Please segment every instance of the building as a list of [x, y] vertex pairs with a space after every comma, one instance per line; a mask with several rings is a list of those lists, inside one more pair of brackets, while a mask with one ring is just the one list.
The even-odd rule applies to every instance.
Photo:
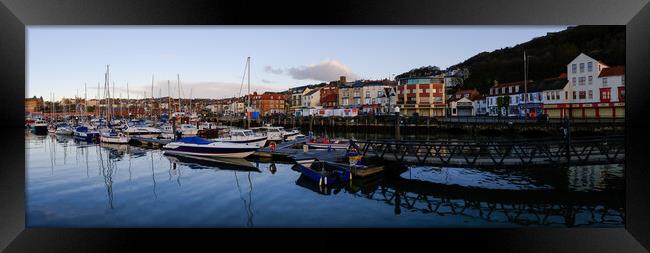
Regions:
[[429, 76], [431, 77], [402, 78], [398, 80], [397, 93], [398, 98], [397, 103], [400, 109], [400, 114], [409, 116], [415, 114], [422, 116], [445, 116], [446, 112], [445, 93], [444, 78], [437, 76]]
[[285, 104], [286, 98], [287, 100], [287, 95], [282, 93], [270, 92], [266, 92], [261, 95], [257, 96], [260, 98], [255, 100], [255, 104], [254, 108], [258, 109], [261, 115], [282, 114], [286, 113]]
[[362, 111], [365, 113], [378, 114], [382, 114], [390, 112], [389, 108], [384, 108], [390, 101], [390, 97], [387, 96], [386, 91], [387, 88], [395, 87], [395, 82], [387, 80], [379, 80], [377, 81], [365, 81], [362, 86], [361, 93], [362, 94], [361, 105]]
[[299, 110], [302, 106], [302, 97], [303, 95], [311, 90], [310, 88], [306, 86], [301, 86], [303, 87], [297, 87], [290, 89], [290, 94], [288, 98], [289, 110], [294, 111]]
[[32, 98], [26, 98], [25, 101], [25, 112], [37, 112], [42, 110], [43, 108], [43, 101], [42, 97], [40, 98], [36, 98], [35, 96]]
[[302, 95], [302, 104], [303, 108], [314, 108], [320, 106], [320, 88], [315, 88], [306, 93]]
[[[523, 94], [526, 87], [524, 85], [524, 81], [511, 82], [507, 83], [499, 83], [495, 80], [495, 85], [490, 88], [489, 94], [486, 99], [487, 99], [488, 114], [491, 116], [506, 116], [513, 117], [520, 116], [526, 113], [521, 111], [520, 105], [524, 100]], [[528, 79], [528, 86], [532, 85], [532, 81]]]
[[485, 95], [480, 95], [475, 102], [476, 102], [476, 106], [475, 115], [480, 116], [484, 116], [488, 115], [488, 112], [487, 99]]
[[544, 103], [544, 110], [550, 117], [557, 118], [603, 118], [624, 117], [625, 96], [625, 71], [623, 66], [610, 67], [600, 61], [581, 53], [567, 65], [567, 74], [568, 84], [561, 90], [548, 91], [550, 95], [555, 95], [560, 99], [550, 99]]
[[[321, 88], [320, 89], [320, 105], [324, 107], [325, 108], [336, 108], [338, 107], [339, 83], [337, 82], [331, 82], [331, 83]], [[345, 77], [341, 77], [341, 81], [345, 81]]]
[[358, 80], [358, 81], [343, 84], [339, 89], [339, 106], [342, 108], [361, 108], [362, 104], [363, 82]]
[[455, 93], [447, 102], [448, 110], [448, 114], [452, 116], [476, 116], [478, 105], [477, 101], [481, 95], [475, 87], [471, 89], [458, 89]]

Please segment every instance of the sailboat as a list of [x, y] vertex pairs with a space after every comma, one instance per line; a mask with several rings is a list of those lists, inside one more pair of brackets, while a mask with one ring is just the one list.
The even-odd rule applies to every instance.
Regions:
[[[129, 140], [128, 136], [121, 132], [119, 132], [114, 128], [110, 124], [112, 117], [112, 106], [110, 98], [110, 91], [107, 89], [105, 92], [108, 103], [108, 108], [111, 108], [107, 112], [107, 121], [109, 129], [108, 131], [101, 132], [100, 137], [100, 142], [104, 143], [127, 144]], [[105, 77], [107, 85], [109, 82], [109, 67], [107, 64], [107, 71]]]

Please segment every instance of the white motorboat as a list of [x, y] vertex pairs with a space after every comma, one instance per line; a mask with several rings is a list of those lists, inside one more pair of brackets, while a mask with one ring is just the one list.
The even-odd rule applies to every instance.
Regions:
[[284, 140], [282, 128], [278, 127], [264, 126], [265, 127], [260, 127], [250, 128], [254, 131], [263, 135], [266, 135], [268, 141], [279, 142], [283, 141]]
[[139, 125], [131, 125], [133, 126], [129, 126], [122, 132], [125, 134], [129, 137], [138, 136], [138, 137], [151, 138], [155, 138], [161, 135], [162, 131], [159, 129], [152, 127], [145, 126]]
[[244, 158], [254, 153], [259, 147], [243, 144], [211, 141], [195, 136], [192, 137], [186, 137], [170, 143], [166, 144], [163, 148], [165, 154], [189, 155], [196, 156], [216, 157], [237, 158]]
[[252, 130], [238, 129], [229, 130], [230, 136], [221, 138], [213, 139], [211, 140], [215, 141], [233, 143], [237, 143], [246, 144], [251, 146], [262, 147], [266, 144], [267, 140], [267, 136], [261, 135], [256, 135]]
[[68, 125], [64, 123], [60, 124], [58, 124], [55, 128], [55, 134], [60, 135], [73, 135], [74, 133], [74, 129]]
[[126, 144], [129, 142], [129, 137], [125, 134], [121, 132], [118, 132], [114, 130], [112, 130], [107, 132], [102, 132], [100, 135], [100, 141], [103, 143]]

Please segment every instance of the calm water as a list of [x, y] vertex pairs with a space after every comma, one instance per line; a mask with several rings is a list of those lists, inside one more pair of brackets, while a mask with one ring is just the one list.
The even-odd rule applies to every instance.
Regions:
[[622, 227], [624, 223], [623, 200], [623, 165], [614, 165], [526, 170], [490, 170], [447, 168], [413, 167], [396, 176], [377, 177], [361, 181], [355, 180], [349, 185], [324, 189], [300, 177], [290, 164], [239, 161], [237, 166], [230, 164], [203, 164], [177, 160], [163, 155], [160, 150], [152, 150], [123, 145], [105, 145], [76, 143], [72, 138], [49, 136], [35, 136], [26, 132], [27, 190], [27, 222], [29, 227], [518, 227], [522, 226], [593, 227]]

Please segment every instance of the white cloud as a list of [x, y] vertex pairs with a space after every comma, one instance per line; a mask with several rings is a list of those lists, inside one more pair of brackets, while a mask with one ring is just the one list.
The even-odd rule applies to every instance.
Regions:
[[277, 69], [270, 66], [265, 66], [264, 71], [267, 72], [275, 74], [282, 74], [284, 72], [281, 68], [277, 68]]
[[329, 81], [338, 80], [340, 76], [346, 76], [348, 80], [354, 80], [358, 79], [358, 75], [354, 73], [345, 65], [335, 60], [330, 60], [326, 61], [323, 61], [317, 64], [315, 64], [297, 67], [293, 67], [286, 70], [286, 73], [295, 79], [300, 80], [308, 80]]

